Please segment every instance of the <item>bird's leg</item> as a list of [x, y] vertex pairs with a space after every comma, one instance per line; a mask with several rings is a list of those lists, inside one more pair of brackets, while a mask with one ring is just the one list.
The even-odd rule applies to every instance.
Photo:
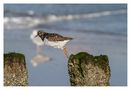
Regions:
[[39, 46], [37, 46], [37, 54], [40, 54], [41, 52], [41, 47]]
[[64, 47], [63, 50], [64, 53], [67, 58], [68, 58], [68, 54], [67, 53], [66, 47]]

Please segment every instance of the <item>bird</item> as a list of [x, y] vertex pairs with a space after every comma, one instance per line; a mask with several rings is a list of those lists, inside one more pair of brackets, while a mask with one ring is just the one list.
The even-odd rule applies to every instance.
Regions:
[[63, 50], [64, 53], [67, 58], [68, 58], [67, 50], [65, 46], [68, 42], [72, 40], [74, 38], [68, 37], [66, 37], [56, 33], [51, 33], [45, 32], [41, 30], [34, 30], [31, 35], [31, 38], [32, 40], [38, 47], [41, 46], [45, 45], [50, 46], [54, 48], [60, 49]]

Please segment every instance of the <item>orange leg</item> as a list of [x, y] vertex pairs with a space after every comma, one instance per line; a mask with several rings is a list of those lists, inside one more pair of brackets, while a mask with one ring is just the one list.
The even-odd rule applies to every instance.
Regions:
[[63, 51], [66, 57], [68, 58], [68, 56], [66, 48], [64, 47]]

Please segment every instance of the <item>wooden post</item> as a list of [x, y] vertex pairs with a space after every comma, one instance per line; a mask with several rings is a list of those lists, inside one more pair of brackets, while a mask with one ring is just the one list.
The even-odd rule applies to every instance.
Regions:
[[25, 58], [23, 54], [17, 53], [7, 53], [9, 54], [4, 54], [4, 86], [27, 86], [28, 84], [28, 77], [26, 65]]
[[68, 61], [68, 68], [70, 79], [71, 86], [108, 86], [109, 84], [110, 74], [110, 70], [108, 58], [106, 55], [94, 56], [91, 55], [85, 52], [81, 52], [75, 55], [71, 55]]

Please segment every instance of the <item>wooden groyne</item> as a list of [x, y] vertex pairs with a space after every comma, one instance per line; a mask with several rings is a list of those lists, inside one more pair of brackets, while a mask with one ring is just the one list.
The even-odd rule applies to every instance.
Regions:
[[28, 84], [28, 76], [26, 64], [24, 55], [19, 53], [7, 53], [9, 54], [4, 54], [4, 86], [27, 86]]
[[68, 61], [68, 71], [69, 73], [71, 86], [109, 86], [110, 73], [110, 70], [108, 58], [106, 55], [94, 56], [89, 54], [85, 52], [81, 52], [75, 55], [70, 55], [70, 57]]

